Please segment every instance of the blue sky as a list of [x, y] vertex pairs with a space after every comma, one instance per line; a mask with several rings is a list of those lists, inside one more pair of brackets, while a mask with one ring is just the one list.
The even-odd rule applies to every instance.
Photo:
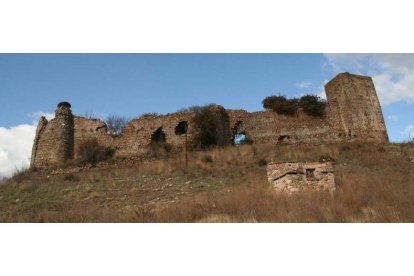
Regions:
[[[39, 115], [53, 113], [57, 103], [63, 100], [69, 101], [75, 114], [80, 115], [93, 112], [95, 116], [103, 118], [110, 114], [125, 116], [131, 118], [147, 112], [167, 113], [185, 107], [210, 103], [217, 103], [231, 109], [262, 110], [261, 101], [267, 96], [280, 93], [289, 96], [298, 96], [308, 93], [323, 95], [323, 84], [340, 72], [346, 71], [372, 76], [381, 102], [389, 135], [392, 141], [406, 141], [414, 131], [414, 55], [410, 54], [389, 55], [385, 54], [0, 54], [0, 167], [2, 157], [9, 163], [21, 162], [27, 164], [18, 157], [9, 157], [14, 155], [27, 155], [31, 146], [36, 121]], [[21, 141], [21, 136], [27, 137], [26, 142]], [[22, 151], [23, 146], [27, 149], [17, 154], [13, 151]], [[18, 146], [12, 141], [20, 141]]]
[[[87, 111], [93, 111], [97, 114], [117, 114], [129, 117], [133, 117], [145, 112], [155, 112], [162, 113], [173, 112], [180, 108], [192, 105], [206, 104], [213, 102], [221, 104], [227, 108], [243, 108], [251, 111], [262, 109], [261, 100], [266, 96], [279, 92], [289, 95], [296, 95], [304, 92], [294, 84], [307, 80], [318, 83], [331, 76], [330, 72], [321, 70], [323, 60], [320, 55], [296, 55], [236, 54], [232, 55], [202, 54], [116, 54], [112, 55], [100, 54], [95, 55], [83, 54], [54, 55], [0, 55], [0, 94], [6, 99], [8, 104], [0, 110], [0, 125], [7, 127], [30, 121], [27, 115], [37, 111], [52, 112], [58, 101], [65, 100], [71, 102], [75, 113], [81, 114]], [[309, 87], [309, 91], [321, 88]]]

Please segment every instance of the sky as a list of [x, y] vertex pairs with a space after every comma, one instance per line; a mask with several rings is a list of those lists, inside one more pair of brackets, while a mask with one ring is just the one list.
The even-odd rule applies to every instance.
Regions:
[[325, 97], [323, 85], [338, 73], [346, 71], [353, 73], [372, 76], [381, 104], [390, 140], [394, 142], [405, 141], [414, 135], [414, 54], [0, 54], [0, 176], [10, 176], [17, 168], [28, 166], [38, 117], [42, 115], [52, 118], [57, 102], [68, 101], [72, 104], [72, 112], [77, 115], [93, 114], [94, 117], [105, 119], [109, 115], [117, 115], [132, 118], [148, 112], [169, 113], [184, 107], [214, 103], [220, 104], [229, 109], [244, 109], [250, 111], [263, 110], [261, 102], [266, 96], [278, 94], [295, 97], [310, 93]]

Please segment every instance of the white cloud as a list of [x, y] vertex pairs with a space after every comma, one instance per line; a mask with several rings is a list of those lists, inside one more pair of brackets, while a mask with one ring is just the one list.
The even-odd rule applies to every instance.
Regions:
[[324, 85], [318, 85], [318, 86], [311, 82], [303, 81], [304, 82], [295, 83], [294, 85], [300, 89], [306, 89], [305, 93], [303, 93], [303, 92], [297, 95], [299, 97], [303, 96], [306, 94], [310, 94], [319, 96], [322, 99], [326, 100], [326, 94], [324, 88], [324, 86], [328, 81], [329, 80], [325, 80], [323, 84]]
[[398, 116], [394, 115], [388, 115], [387, 118], [391, 121], [397, 121], [398, 120]]
[[317, 96], [324, 100], [327, 100], [326, 94], [324, 88], [322, 88], [319, 90], [320, 91], [316, 93]]
[[386, 105], [397, 102], [402, 101], [410, 103], [414, 103], [414, 54], [324, 54], [327, 61], [326, 66], [330, 67], [335, 73], [346, 71], [359, 74], [370, 75], [373, 79], [381, 104]]
[[295, 86], [301, 89], [305, 89], [313, 86], [313, 83], [311, 82], [302, 81], [304, 82], [295, 83]]
[[56, 114], [47, 112], [39, 111], [37, 112], [35, 112], [28, 114], [29, 117], [34, 119], [35, 121], [33, 122], [37, 124], [37, 123], [41, 116], [43, 116], [48, 120], [54, 119], [55, 115]]
[[12, 175], [17, 169], [28, 167], [30, 163], [30, 159], [32, 147], [36, 129], [36, 125], [23, 124], [9, 128], [0, 127], [0, 179], [4, 177], [8, 177]]
[[327, 100], [326, 94], [324, 86], [328, 81], [329, 80], [324, 80], [323, 85], [321, 85], [318, 87], [316, 95], [320, 97], [322, 99]]
[[28, 117], [33, 119], [32, 124], [23, 124], [11, 127], [10, 128], [0, 127], [0, 178], [11, 176], [17, 169], [27, 168], [30, 164], [31, 151], [39, 118], [43, 116], [50, 120], [54, 118], [54, 114], [40, 111], [28, 114]]
[[412, 140], [414, 137], [414, 125], [409, 125], [400, 133], [402, 134], [408, 138], [410, 140]]

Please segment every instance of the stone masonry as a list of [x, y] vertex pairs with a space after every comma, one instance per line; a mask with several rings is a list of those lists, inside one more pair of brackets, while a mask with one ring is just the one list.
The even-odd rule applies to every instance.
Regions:
[[71, 111], [71, 107], [69, 103], [63, 102], [58, 105], [58, 106], [55, 112], [55, 118], [49, 122], [43, 117], [41, 117], [36, 133], [31, 160], [31, 167], [45, 167], [52, 164], [61, 165], [74, 158], [74, 132], [75, 128], [74, 123], [74, 117]]
[[[309, 116], [299, 109], [295, 116], [280, 115], [272, 111], [248, 112], [244, 110], [224, 110], [228, 114], [223, 117], [223, 109], [219, 107], [217, 113], [223, 119], [220, 132], [224, 134], [220, 139], [222, 145], [230, 144], [236, 135], [243, 134], [253, 143], [269, 143], [274, 145], [304, 143], [357, 142], [386, 143], [388, 138], [380, 106], [372, 79], [368, 77], [345, 73], [340, 73], [324, 86], [327, 96], [327, 109], [326, 116], [321, 118]], [[147, 153], [155, 137], [162, 138], [164, 143], [178, 149], [184, 147], [185, 135], [176, 133], [176, 129], [178, 125], [184, 124], [188, 125], [187, 137], [190, 142], [197, 133], [193, 123], [195, 112], [180, 112], [155, 116], [141, 116], [130, 121], [123, 130], [122, 135], [115, 137], [108, 134], [106, 125], [103, 121], [96, 119], [89, 119], [73, 115], [69, 103], [60, 103], [56, 110], [56, 117], [48, 122], [44, 117], [40, 119], [33, 146], [31, 162], [31, 167], [45, 167], [62, 164], [78, 157], [78, 148], [85, 141], [92, 138], [96, 139], [101, 145], [113, 148], [116, 156], [137, 156]]]
[[332, 162], [330, 161], [324, 161], [320, 162], [301, 163], [297, 162], [277, 163], [269, 163], [267, 167], [268, 180], [277, 192], [282, 192], [291, 193], [303, 191], [335, 191], [335, 186]]
[[348, 74], [350, 73], [344, 73], [338, 75], [325, 85], [325, 89], [329, 105], [327, 118], [334, 133], [347, 140], [360, 140], [376, 142], [381, 141], [388, 141], [388, 136], [385, 125], [380, 105], [372, 79], [370, 77]]

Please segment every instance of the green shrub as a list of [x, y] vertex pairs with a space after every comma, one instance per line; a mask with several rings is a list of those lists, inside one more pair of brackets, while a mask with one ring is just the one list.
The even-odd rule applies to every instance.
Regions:
[[198, 131], [195, 138], [194, 138], [193, 142], [198, 145], [202, 148], [207, 148], [216, 144], [217, 139], [216, 138], [215, 131], [217, 128], [217, 122], [211, 110], [207, 108], [205, 108], [198, 112], [194, 118], [195, 127]]
[[195, 115], [193, 119], [193, 123], [196, 134], [192, 142], [194, 144], [190, 147], [196, 148], [200, 148], [204, 149], [215, 146], [225, 146], [231, 144], [231, 138], [229, 117], [226, 111], [223, 107], [215, 105], [209, 105], [204, 107], [199, 111]]
[[288, 115], [295, 115], [298, 107], [298, 99], [294, 98], [292, 99], [288, 99], [284, 96], [270, 96], [265, 98], [262, 102], [264, 108], [267, 109], [273, 110], [275, 112], [279, 114]]
[[265, 98], [262, 102], [264, 108], [271, 110], [279, 114], [288, 115], [292, 116], [296, 114], [298, 107], [302, 108], [304, 112], [308, 115], [318, 117], [324, 116], [326, 107], [326, 101], [322, 99], [316, 95], [305, 95], [299, 99], [295, 98], [289, 99], [284, 96], [278, 95], [280, 96], [270, 96]]
[[142, 118], [147, 118], [160, 116], [161, 115], [155, 112], [147, 112], [149, 113], [144, 113], [139, 116]]
[[113, 155], [114, 153], [114, 149], [100, 145], [97, 139], [96, 138], [92, 138], [92, 139], [87, 140], [80, 144], [78, 151], [79, 160], [81, 163], [85, 163], [96, 164], [96, 163], [110, 159]]
[[189, 107], [178, 109], [177, 112], [199, 112], [201, 111], [205, 108], [214, 107], [218, 105], [214, 103], [211, 103], [204, 106], [194, 105]]
[[305, 95], [299, 99], [299, 104], [298, 102], [299, 107], [301, 107], [305, 113], [311, 116], [320, 117], [325, 115], [326, 101], [320, 98], [319, 96], [315, 95]]

